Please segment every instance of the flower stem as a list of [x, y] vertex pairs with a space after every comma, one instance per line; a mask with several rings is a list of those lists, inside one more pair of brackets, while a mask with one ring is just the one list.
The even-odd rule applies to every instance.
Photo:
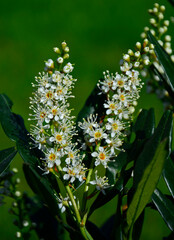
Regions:
[[84, 213], [83, 224], [85, 224], [87, 219], [87, 215], [86, 210], [87, 199], [89, 187], [89, 182], [90, 182], [93, 171], [94, 159], [93, 157], [93, 159], [90, 166], [87, 177], [84, 190], [82, 202], [82, 212]]
[[[72, 192], [69, 186], [69, 184], [65, 185], [64, 185], [67, 192], [71, 201], [74, 211], [75, 215], [76, 215], [76, 219], [78, 223], [80, 230], [81, 233], [84, 239], [87, 240], [91, 239], [91, 240], [93, 239], [90, 235], [85, 228], [85, 224], [82, 223], [82, 221], [79, 210], [78, 209], [77, 205]], [[62, 174], [62, 170], [61, 166], [58, 166], [58, 170], [59, 169], [61, 176]], [[89, 234], [90, 238], [88, 236]]]

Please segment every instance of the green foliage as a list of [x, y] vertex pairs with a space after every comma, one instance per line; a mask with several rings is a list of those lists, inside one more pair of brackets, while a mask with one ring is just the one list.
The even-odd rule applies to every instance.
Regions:
[[164, 194], [163, 195], [159, 189], [156, 189], [153, 194], [152, 197], [152, 199], [156, 207], [164, 220], [168, 226], [171, 230], [172, 231], [174, 231], [174, 206], [172, 201], [170, 201]]
[[12, 148], [10, 148], [0, 151], [0, 177], [1, 175], [9, 166], [15, 156], [17, 152], [13, 146]]
[[155, 48], [155, 52], [159, 62], [163, 68], [164, 72], [164, 76], [165, 76], [166, 83], [173, 93], [174, 91], [174, 65], [170, 58], [170, 57], [166, 52], [160, 45], [156, 39], [151, 33], [152, 32], [148, 32], [148, 36], [151, 43], [154, 44]]

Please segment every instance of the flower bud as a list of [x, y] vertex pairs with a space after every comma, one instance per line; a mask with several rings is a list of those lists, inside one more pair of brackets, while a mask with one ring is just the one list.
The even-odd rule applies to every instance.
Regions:
[[134, 52], [130, 49], [129, 48], [128, 53], [130, 56], [134, 56]]
[[170, 35], [166, 35], [165, 37], [165, 41], [170, 42], [171, 40], [171, 36]]
[[68, 59], [69, 58], [69, 54], [67, 52], [63, 57], [64, 59]]
[[160, 6], [161, 13], [162, 12], [166, 11], [165, 10], [165, 6], [164, 5]]
[[12, 170], [14, 173], [18, 173], [18, 169], [17, 168], [13, 168]]
[[27, 220], [23, 220], [23, 223], [22, 223], [24, 227], [25, 227], [29, 226], [29, 222]]
[[163, 13], [160, 12], [158, 15], [159, 20], [162, 20], [164, 17]]
[[128, 54], [124, 54], [123, 57], [124, 60], [129, 62], [130, 60], [130, 56]]
[[67, 44], [66, 42], [62, 42], [61, 46], [62, 44], [62, 49], [64, 50], [66, 48]]
[[64, 49], [64, 51], [68, 53], [69, 51], [69, 47], [67, 45]]
[[171, 59], [173, 63], [174, 61], [174, 55], [171, 55]]
[[141, 48], [141, 44], [142, 43], [138, 42], [136, 44], [137, 49], [140, 50]]
[[169, 26], [170, 23], [169, 20], [165, 20], [164, 23], [165, 26]]
[[21, 238], [22, 236], [21, 232], [17, 231], [19, 232], [16, 232], [16, 236], [17, 238]]
[[53, 49], [55, 53], [60, 54], [61, 54], [61, 52], [59, 48], [58, 47], [54, 47]]
[[135, 53], [135, 57], [139, 58], [140, 56], [140, 52], [138, 51], [136, 52]]
[[20, 197], [21, 196], [21, 192], [20, 191], [16, 191], [15, 194], [16, 197]]
[[143, 61], [145, 65], [149, 65], [150, 63], [149, 59], [144, 59], [144, 61]]

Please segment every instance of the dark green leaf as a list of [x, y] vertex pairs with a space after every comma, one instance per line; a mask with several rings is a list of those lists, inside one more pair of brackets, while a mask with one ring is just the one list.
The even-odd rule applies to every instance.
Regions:
[[105, 112], [103, 105], [103, 104], [106, 99], [106, 94], [98, 94], [102, 91], [97, 87], [99, 86], [95, 86], [93, 90], [86, 101], [85, 105], [84, 106], [78, 115], [77, 122], [80, 121], [84, 120], [82, 119], [87, 117], [91, 114], [99, 113], [98, 114], [100, 115], [104, 113], [102, 112]]
[[174, 6], [174, 0], [168, 0], [173, 6]]
[[33, 192], [37, 194], [41, 199], [50, 209], [53, 215], [57, 215], [59, 212], [58, 205], [56, 199], [56, 198], [54, 195], [53, 189], [52, 189], [46, 176], [38, 169], [34, 169], [30, 166], [27, 164], [23, 164], [23, 168], [24, 172], [27, 182], [33, 191]]
[[148, 110], [143, 109], [138, 116], [138, 117], [132, 129], [136, 134], [136, 138], [139, 139], [143, 139], [151, 137], [154, 132], [155, 126], [155, 120], [154, 109], [152, 108]]
[[[131, 202], [128, 208], [127, 215], [127, 222], [129, 227], [132, 227], [135, 222], [142, 212], [144, 208], [148, 202], [156, 186], [162, 171], [164, 164], [165, 161], [168, 156], [168, 150], [166, 150], [166, 146], [168, 145], [168, 139], [164, 139], [158, 146], [153, 157], [149, 156], [150, 157], [152, 157], [151, 161], [146, 167], [140, 180], [137, 186]], [[145, 153], [149, 151], [148, 150], [149, 144], [147, 144], [141, 156], [140, 157], [145, 159], [147, 157]]]
[[154, 44], [155, 48], [155, 52], [159, 62], [163, 68], [165, 76], [166, 76], [166, 80], [168, 85], [174, 93], [174, 65], [170, 58], [170, 57], [166, 52], [161, 46], [156, 39], [151, 33], [149, 30], [148, 35], [148, 37], [151, 43]]
[[15, 156], [17, 152], [14, 147], [6, 149], [5, 149], [1, 151], [0, 152], [0, 175], [6, 170]]
[[171, 159], [169, 157], [165, 164], [165, 167], [163, 171], [163, 175], [166, 183], [174, 199], [174, 165]]
[[28, 139], [26, 134], [27, 132], [25, 128], [24, 127], [23, 129], [24, 125], [22, 118], [18, 115], [12, 113], [10, 108], [12, 105], [12, 103], [10, 99], [8, 99], [6, 95], [0, 94], [0, 121], [3, 129], [5, 133], [11, 140], [16, 141], [27, 142], [27, 138]]
[[[86, 226], [87, 231], [89, 232], [91, 236], [89, 236], [89, 240], [91, 239], [91, 240], [98, 239], [102, 240], [106, 240], [108, 238], [105, 238], [105, 237], [100, 229], [93, 223], [89, 221], [87, 221]], [[88, 232], [87, 235], [88, 237]], [[92, 235], [92, 238], [91, 237]]]
[[144, 220], [144, 211], [143, 211], [138, 218], [134, 225], [133, 230], [132, 239], [135, 240], [139, 240], [141, 236], [143, 226]]
[[158, 125], [158, 126], [153, 135], [146, 143], [144, 146], [143, 150], [137, 160], [136, 163], [134, 171], [134, 189], [136, 188], [142, 178], [144, 171], [148, 165], [152, 160], [156, 152], [156, 150], [161, 141], [162, 141], [166, 138], [168, 138], [168, 144], [167, 142], [168, 148], [168, 155], [171, 151], [171, 144], [172, 124], [172, 114], [170, 111], [166, 111], [163, 115]]
[[117, 173], [121, 171], [122, 167], [127, 163], [127, 153], [125, 152], [120, 152], [120, 153], [114, 160], [114, 161], [109, 162], [108, 167], [106, 170], [106, 178], [107, 176], [109, 180], [109, 184], [112, 185], [116, 183], [116, 179]]
[[174, 206], [173, 202], [172, 202], [161, 193], [160, 190], [156, 189], [153, 194], [152, 197], [152, 199], [158, 210], [164, 220], [169, 228], [173, 231], [174, 231]]

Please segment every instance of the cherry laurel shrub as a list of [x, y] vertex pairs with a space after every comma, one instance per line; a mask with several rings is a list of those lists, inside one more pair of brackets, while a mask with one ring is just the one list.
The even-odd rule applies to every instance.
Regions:
[[[153, 9], [149, 9], [150, 19], [150, 26], [144, 28], [144, 32], [141, 34], [142, 42], [137, 42], [134, 50], [129, 49], [120, 62], [120, 72], [112, 73], [105, 71], [75, 121], [68, 99], [74, 98], [73, 89], [77, 80], [72, 76], [74, 65], [69, 62], [69, 48], [66, 42], [62, 42], [60, 48], [54, 47], [55, 59], [48, 59], [45, 63], [44, 71], [38, 75], [32, 85], [34, 89], [30, 102], [31, 113], [29, 119], [31, 123], [30, 134], [25, 128], [22, 117], [12, 112], [12, 101], [4, 94], [0, 94], [0, 119], [3, 130], [10, 139], [16, 142], [15, 147], [5, 149], [0, 151], [0, 180], [1, 184], [0, 199], [1, 205], [6, 196], [11, 197], [13, 201], [10, 212], [15, 215], [14, 223], [19, 229], [16, 233], [16, 238], [30, 239], [32, 229], [40, 239], [65, 239], [65, 231], [69, 233], [69, 239], [139, 239], [142, 231], [145, 209], [149, 207], [160, 213], [171, 232], [170, 236], [165, 239], [172, 239], [174, 228], [174, 206], [172, 202], [174, 195], [174, 172], [173, 155], [171, 143], [172, 135], [172, 129], [174, 85], [174, 57], [171, 46], [171, 37], [167, 32], [170, 21], [164, 19], [165, 7], [155, 3]], [[163, 102], [165, 111], [156, 128], [153, 109], [139, 111], [138, 117], [134, 120], [134, 112], [144, 84], [146, 84], [148, 92], [156, 92]], [[101, 229], [88, 220], [93, 212], [104, 205], [117, 196], [117, 204], [113, 209], [113, 215]], [[14, 168], [10, 170], [9, 165], [18, 151], [24, 161], [23, 170], [27, 181], [35, 195], [31, 197], [19, 191], [17, 185], [21, 182], [17, 175], [18, 170]], [[164, 194], [157, 186], [158, 180], [162, 175], [171, 195]]]

